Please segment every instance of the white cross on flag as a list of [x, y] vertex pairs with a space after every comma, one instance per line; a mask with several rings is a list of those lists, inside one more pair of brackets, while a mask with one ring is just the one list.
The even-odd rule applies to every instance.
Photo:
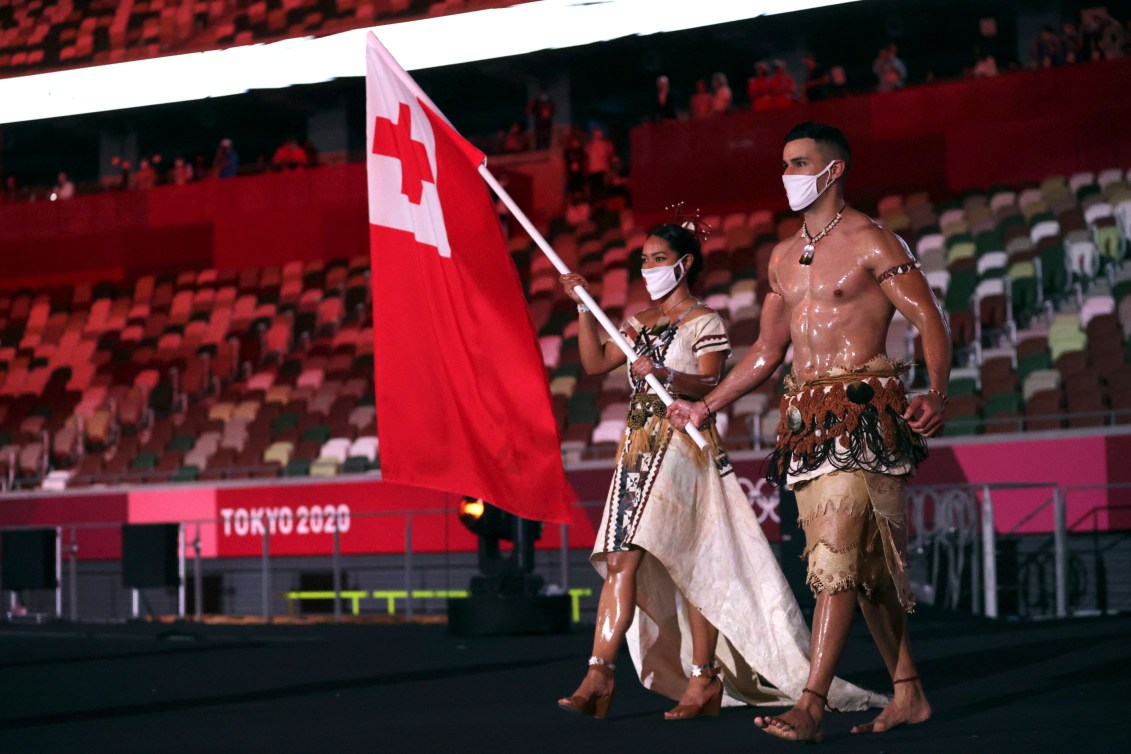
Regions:
[[387, 480], [481, 498], [528, 519], [568, 522], [573, 495], [562, 468], [559, 438], [542, 358], [516, 269], [509, 255], [492, 199], [478, 170], [485, 156], [461, 137], [371, 32], [367, 44], [367, 125], [370, 240], [374, 297], [375, 382], [383, 477]]
[[368, 75], [367, 120], [369, 219], [371, 224], [412, 232], [419, 243], [435, 247], [441, 256], [450, 257], [451, 251], [435, 181], [436, 169], [435, 136], [421, 101], [429, 102], [412, 80], [399, 67], [385, 48], [370, 33], [368, 49]]

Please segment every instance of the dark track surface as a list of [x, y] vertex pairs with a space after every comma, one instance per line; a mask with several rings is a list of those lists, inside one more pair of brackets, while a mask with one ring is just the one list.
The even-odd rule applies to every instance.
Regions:
[[[799, 745], [775, 740], [754, 728], [751, 708], [726, 708], [718, 720], [665, 723], [660, 714], [672, 704], [639, 686], [626, 654], [619, 665], [617, 697], [608, 721], [595, 721], [559, 712], [554, 699], [571, 692], [583, 673], [591, 636], [586, 626], [569, 635], [458, 639], [438, 625], [256, 626], [50, 625], [0, 625], [0, 752], [330, 751], [357, 752], [619, 752], [790, 751]], [[878, 735], [851, 735], [848, 728], [875, 713], [828, 714], [824, 749], [869, 752], [1102, 752], [1131, 750], [1131, 616], [1027, 624], [987, 621], [921, 609], [912, 619], [913, 644], [936, 716], [927, 723]], [[875, 689], [891, 690], [859, 617], [841, 674]]]

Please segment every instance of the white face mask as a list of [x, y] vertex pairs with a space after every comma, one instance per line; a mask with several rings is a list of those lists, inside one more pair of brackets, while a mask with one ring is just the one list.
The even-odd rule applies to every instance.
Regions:
[[652, 300], [659, 300], [676, 288], [685, 275], [681, 257], [675, 264], [666, 266], [650, 268], [641, 270], [648, 292]]
[[824, 170], [815, 175], [783, 175], [782, 179], [790, 207], [794, 211], [800, 211], [811, 205], [834, 182], [830, 179], [821, 190], [817, 190], [818, 178], [830, 170], [835, 160], [829, 163]]

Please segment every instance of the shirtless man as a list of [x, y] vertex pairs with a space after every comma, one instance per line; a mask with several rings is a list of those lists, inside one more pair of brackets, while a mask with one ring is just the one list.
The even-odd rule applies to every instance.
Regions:
[[[769, 479], [795, 489], [807, 544], [808, 582], [816, 595], [808, 682], [794, 708], [779, 716], [756, 718], [755, 723], [768, 733], [790, 740], [820, 741], [828, 691], [858, 604], [893, 680], [894, 699], [872, 722], [853, 728], [853, 732], [881, 732], [901, 724], [924, 722], [931, 714], [909, 647], [906, 616], [914, 604], [906, 574], [906, 532], [903, 481], [926, 455], [924, 439], [941, 430], [951, 360], [949, 332], [936, 298], [903, 241], [845, 204], [843, 183], [851, 163], [850, 147], [840, 130], [817, 123], [800, 123], [784, 138], [783, 177], [791, 208], [804, 214], [803, 231], [777, 244], [768, 267], [771, 290], [762, 307], [760, 336], [734, 370], [700, 402], [676, 401], [668, 410], [674, 426], [703, 425], [707, 418], [770, 378], [793, 343], [793, 367]], [[884, 357], [887, 330], [896, 309], [921, 333], [931, 389], [908, 402], [898, 376], [905, 367]]]

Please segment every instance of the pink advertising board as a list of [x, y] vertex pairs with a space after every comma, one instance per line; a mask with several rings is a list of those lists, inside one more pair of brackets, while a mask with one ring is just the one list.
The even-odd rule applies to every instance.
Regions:
[[[202, 557], [253, 557], [261, 555], [265, 531], [274, 555], [326, 555], [332, 551], [334, 530], [338, 532], [342, 554], [394, 554], [404, 552], [409, 511], [413, 552], [475, 551], [477, 542], [454, 515], [461, 496], [394, 484], [370, 477], [317, 480], [280, 479], [269, 483], [215, 486], [199, 485], [13, 494], [0, 499], [0, 527], [76, 525], [80, 559], [114, 559], [120, 557], [122, 523], [186, 522], [186, 543], [190, 544], [199, 536]], [[1066, 497], [1069, 528], [1076, 532], [1131, 529], [1131, 436], [1130, 432], [1053, 437], [1039, 435], [999, 440], [984, 438], [962, 443], [933, 444], [930, 457], [913, 480], [912, 485], [985, 484], [1028, 485], [1020, 489], [992, 489], [998, 532], [1043, 533], [1053, 529], [1052, 506], [1030, 516], [1058, 487]], [[613, 469], [608, 463], [570, 470], [569, 479], [584, 504], [576, 508], [568, 534], [571, 549], [591, 548]], [[773, 491], [761, 479], [764, 456], [759, 454], [744, 454], [734, 459], [735, 470], [770, 540], [780, 539], [779, 517], [796, 515], [789, 509], [778, 511]], [[538, 546], [544, 550], [561, 547], [561, 527], [547, 525]], [[1128, 489], [1086, 489], [1090, 487], [1122, 484]]]

